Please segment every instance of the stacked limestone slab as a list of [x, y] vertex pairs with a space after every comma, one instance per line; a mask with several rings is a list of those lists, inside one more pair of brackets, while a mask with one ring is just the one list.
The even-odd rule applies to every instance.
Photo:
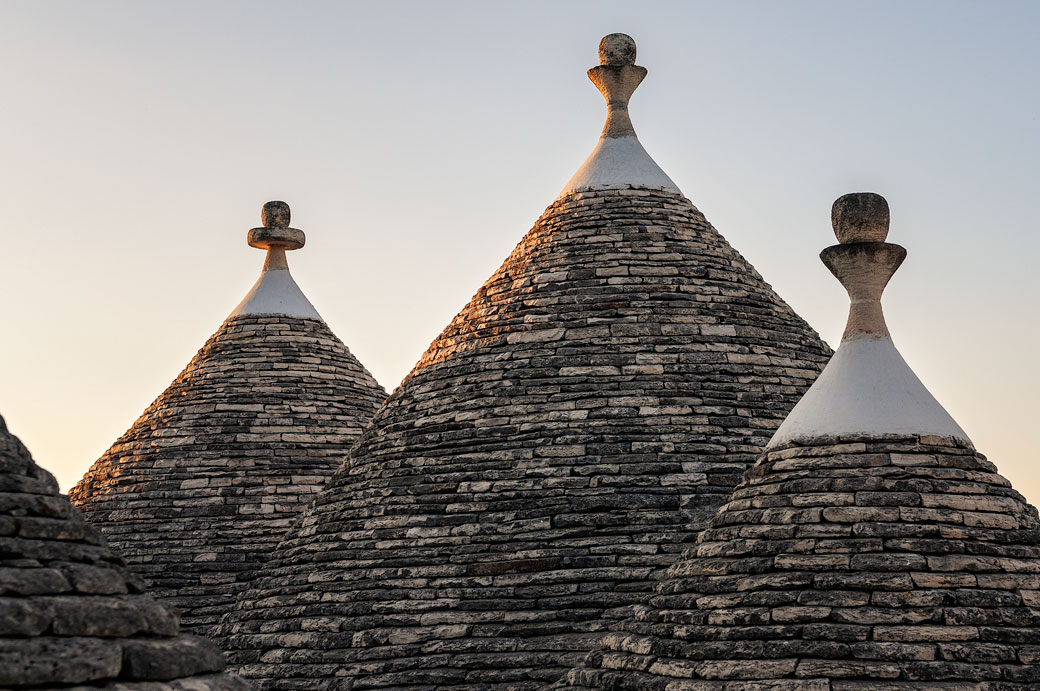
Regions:
[[828, 358], [830, 350], [702, 216], [642, 149], [627, 119], [627, 96], [614, 94], [616, 86], [632, 89], [645, 70], [613, 56], [632, 39], [609, 37], [603, 65], [591, 71], [610, 102], [609, 124], [595, 152], [508, 258], [431, 346], [361, 438], [348, 460], [216, 631], [234, 667], [262, 688], [533, 689], [556, 680], [635, 604], [724, 499]]
[[774, 437], [767, 451], [645, 605], [559, 686], [572, 689], [752, 689], [819, 691], [931, 689], [955, 690], [1040, 688], [1040, 527], [1036, 511], [981, 454], [903, 362], [888, 336], [880, 306], [881, 291], [905, 255], [905, 250], [863, 230], [887, 228], [887, 207], [877, 195], [854, 195], [839, 200], [834, 213], [841, 243], [821, 256], [854, 297], [849, 324], [837, 355]]
[[179, 634], [177, 614], [144, 593], [142, 582], [127, 571], [122, 559], [105, 545], [100, 535], [83, 521], [82, 516], [60, 493], [52, 475], [35, 464], [25, 447], [10, 433], [0, 417], [0, 688], [70, 688], [155, 691], [243, 691], [249, 687], [238, 678], [222, 673], [225, 663], [215, 644], [205, 639]]
[[265, 227], [251, 230], [250, 243], [268, 250], [268, 259], [257, 285], [176, 379], [93, 466], [69, 495], [152, 588], [152, 593], [181, 610], [184, 629], [207, 635], [259, 568], [290, 525], [327, 482], [386, 394], [319, 316], [290, 277], [284, 251], [303, 244], [302, 232], [288, 227], [288, 207], [279, 202], [265, 206]]

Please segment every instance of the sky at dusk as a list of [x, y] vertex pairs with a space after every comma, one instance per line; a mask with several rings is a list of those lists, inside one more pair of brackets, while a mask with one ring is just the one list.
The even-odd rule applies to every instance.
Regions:
[[645, 148], [719, 231], [824, 338], [836, 346], [847, 314], [847, 297], [816, 256], [831, 243], [830, 204], [847, 191], [876, 191], [892, 206], [891, 241], [910, 252], [885, 294], [886, 315], [897, 345], [911, 366], [982, 451], [1033, 502], [1040, 501], [1036, 432], [1040, 410], [1040, 222], [1040, 91], [1035, 87], [1040, 60], [1040, 3], [931, 1], [699, 2], [190, 2], [0, 0], [0, 177], [3, 337], [0, 341], [0, 414], [66, 491], [182, 369], [254, 283], [264, 258], [244, 240], [267, 199], [286, 200], [308, 244], [288, 257], [294, 277], [330, 326], [388, 390], [394, 388], [434, 338], [504, 259], [592, 149], [603, 124], [605, 105], [586, 75], [604, 33], [632, 34], [649, 75], [632, 99], [631, 114]]

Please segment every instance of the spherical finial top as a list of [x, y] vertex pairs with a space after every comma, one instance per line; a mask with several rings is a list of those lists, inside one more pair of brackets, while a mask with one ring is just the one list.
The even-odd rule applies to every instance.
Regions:
[[289, 205], [282, 201], [270, 201], [265, 203], [262, 209], [261, 218], [263, 226], [267, 228], [288, 228], [290, 223], [291, 214]]
[[634, 40], [625, 33], [612, 33], [602, 38], [599, 45], [599, 57], [601, 65], [619, 66], [624, 65], [634, 65], [636, 58], [636, 45]]
[[838, 198], [833, 204], [831, 216], [833, 229], [840, 244], [872, 242], [886, 242], [889, 230], [890, 214], [888, 204], [884, 197], [875, 193], [851, 193]]

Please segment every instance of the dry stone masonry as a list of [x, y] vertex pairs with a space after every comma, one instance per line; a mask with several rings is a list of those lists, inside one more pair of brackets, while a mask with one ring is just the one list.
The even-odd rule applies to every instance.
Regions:
[[25, 447], [10, 433], [0, 417], [0, 689], [97, 689], [137, 691], [247, 691], [248, 684], [223, 672], [225, 661], [215, 644], [203, 638], [179, 634], [177, 614], [144, 593], [142, 582], [128, 571], [122, 561], [60, 492], [52, 475], [35, 464]]
[[265, 227], [250, 230], [250, 244], [269, 250], [264, 272], [252, 291], [176, 379], [71, 490], [71, 498], [127, 560], [131, 568], [149, 582], [155, 595], [181, 609], [185, 629], [207, 635], [254, 575], [296, 517], [327, 482], [386, 394], [319, 316], [289, 276], [284, 252], [303, 245], [303, 232], [288, 227], [289, 209], [282, 201], [265, 205]]
[[[629, 124], [607, 127], [596, 151], [500, 267], [439, 336], [354, 447], [347, 461], [216, 631], [235, 669], [265, 689], [537, 689], [554, 681], [594, 646], [610, 625], [626, 616], [726, 497], [821, 368], [831, 351], [718, 233], [643, 151]], [[605, 64], [592, 70], [608, 101], [612, 122], [628, 107], [610, 84], [632, 85], [634, 43], [628, 61], [612, 61], [616, 46], [632, 40], [616, 36], [605, 39]]]
[[[848, 324], [838, 353], [698, 540], [670, 570], [651, 597], [578, 668], [569, 673], [559, 689], [840, 691], [934, 689], [953, 691], [1040, 688], [1040, 526], [1035, 509], [998, 473], [904, 364], [891, 342], [881, 309], [880, 293], [905, 256], [903, 248], [886, 243], [889, 208], [877, 194], [839, 198], [833, 218], [840, 243], [820, 255], [854, 299]], [[863, 368], [874, 368], [870, 379], [859, 375]], [[849, 414], [856, 400], [858, 418]]]

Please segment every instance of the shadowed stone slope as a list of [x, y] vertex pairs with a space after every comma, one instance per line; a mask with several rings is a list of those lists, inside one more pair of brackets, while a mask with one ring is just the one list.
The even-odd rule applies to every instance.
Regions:
[[[938, 689], [947, 690], [1040, 688], [1040, 527], [1036, 511], [981, 454], [907, 367], [892, 344], [881, 310], [880, 293], [906, 254], [899, 246], [862, 238], [865, 228], [888, 225], [888, 207], [878, 195], [851, 195], [835, 203], [836, 231], [843, 244], [826, 249], [821, 257], [854, 297], [849, 322], [838, 353], [692, 548], [668, 572], [654, 594], [577, 669], [569, 673], [558, 688], [824, 691]], [[861, 368], [860, 359], [875, 365], [870, 377], [850, 376]], [[880, 360], [872, 354], [880, 348], [890, 354]], [[854, 218], [842, 220], [842, 211], [852, 208]]]
[[[565, 192], [550, 206], [503, 264], [437, 339], [378, 414], [341, 469], [217, 630], [234, 666], [264, 688], [532, 689], [554, 681], [649, 591], [652, 582], [721, 503], [816, 374], [831, 351], [673, 186], [616, 183], [597, 162], [588, 178], [610, 183]], [[623, 160], [609, 174], [626, 173]]]
[[222, 673], [225, 663], [215, 644], [203, 638], [180, 635], [176, 614], [144, 593], [142, 583], [127, 571], [123, 562], [83, 520], [81, 515], [60, 492], [52, 475], [35, 464], [22, 443], [9, 432], [0, 417], [0, 688], [75, 688], [162, 691], [244, 691], [249, 687], [239, 679]]
[[[181, 609], [185, 629], [207, 635], [264, 561], [297, 516], [327, 482], [384, 397], [384, 391], [324, 323], [298, 290], [284, 266], [284, 251], [271, 246], [265, 272], [248, 298], [221, 326], [179, 376], [93, 466], [69, 494], [127, 560], [131, 568], [149, 582], [153, 593]], [[266, 227], [265, 233], [295, 230]]]

